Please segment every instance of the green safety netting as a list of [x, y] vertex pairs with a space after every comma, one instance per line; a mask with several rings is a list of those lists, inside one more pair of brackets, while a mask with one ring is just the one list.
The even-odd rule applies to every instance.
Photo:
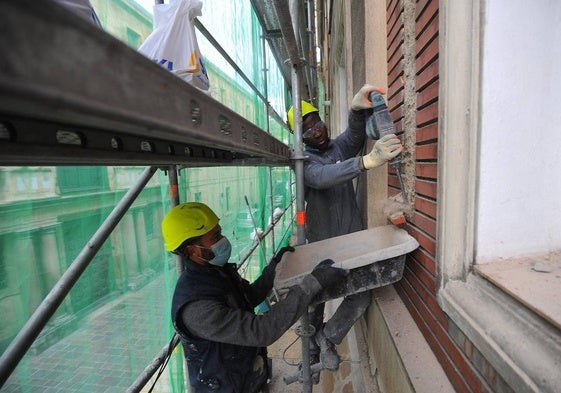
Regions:
[[[3, 387], [0, 392], [124, 392], [168, 343], [173, 334], [169, 316], [171, 298], [178, 273], [175, 256], [164, 251], [160, 228], [161, 218], [170, 207], [167, 175], [159, 169], [97, 254]], [[124, 195], [136, 182], [145, 168], [124, 166], [108, 167], [54, 167], [0, 167], [0, 313], [0, 349], [2, 353]], [[179, 201], [200, 201], [208, 204], [218, 214], [223, 231], [233, 244], [232, 261], [238, 263], [243, 274], [250, 281], [256, 277], [277, 249], [287, 244], [292, 233], [294, 189], [291, 170], [286, 167], [219, 167], [182, 169], [179, 173]], [[284, 117], [286, 88], [268, 47], [263, 45], [261, 28], [248, 1], [214, 0], [203, 7], [202, 23], [267, 99], [280, 116]], [[213, 97], [287, 144], [291, 137], [284, 126], [269, 115], [263, 102], [202, 35], [198, 35], [199, 46], [206, 63]], [[91, 0], [105, 30], [134, 47], [138, 47], [151, 31], [151, 14], [132, 0]], [[186, 392], [182, 351], [178, 345], [153, 392]], [[255, 236], [256, 228], [267, 233], [261, 240]]]

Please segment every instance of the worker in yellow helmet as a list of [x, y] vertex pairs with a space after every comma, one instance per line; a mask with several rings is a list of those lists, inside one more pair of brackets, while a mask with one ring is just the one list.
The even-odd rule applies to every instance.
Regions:
[[327, 259], [321, 263], [299, 284], [290, 288], [286, 296], [275, 304], [264, 315], [255, 315], [253, 309], [263, 301], [273, 286], [276, 266], [285, 252], [295, 250], [291, 247], [284, 247], [276, 254], [257, 280], [251, 284], [239, 275], [234, 264], [228, 263], [231, 251], [230, 241], [222, 234], [218, 216], [205, 203], [189, 202], [173, 207], [162, 220], [162, 232], [166, 250], [184, 256], [185, 268], [178, 280], [173, 297], [171, 313], [174, 327], [181, 339], [187, 364], [191, 393], [255, 393], [260, 391], [267, 379], [267, 368], [266, 347], [283, 335], [304, 312], [315, 295], [320, 291], [339, 281], [347, 274], [346, 270], [332, 267], [333, 261]]
[[[302, 137], [305, 145], [304, 178], [306, 206], [306, 236], [309, 243], [358, 231], [363, 229], [362, 216], [358, 208], [354, 186], [352, 180], [367, 170], [380, 166], [400, 153], [404, 149], [397, 136], [392, 134], [378, 140], [368, 154], [360, 156], [366, 137], [366, 117], [371, 114], [373, 105], [368, 95], [375, 90], [385, 93], [373, 85], [365, 84], [353, 97], [346, 130], [335, 138], [331, 139], [326, 125], [320, 117], [319, 110], [309, 103], [302, 100]], [[323, 304], [317, 306], [311, 320], [316, 329], [315, 340], [318, 348], [312, 348], [312, 352], [319, 352], [319, 358], [324, 369], [333, 370], [338, 368], [340, 360], [335, 349], [335, 344], [339, 344], [358, 318], [362, 315], [370, 303], [371, 293], [367, 291], [355, 295], [347, 296], [338, 308], [334, 316], [322, 326], [323, 320]], [[295, 125], [294, 112], [292, 106], [287, 113], [289, 129], [293, 132]]]

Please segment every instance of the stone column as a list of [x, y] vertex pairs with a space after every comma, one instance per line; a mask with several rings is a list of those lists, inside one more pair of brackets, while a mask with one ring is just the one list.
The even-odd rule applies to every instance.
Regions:
[[144, 272], [147, 267], [148, 254], [146, 233], [145, 226], [145, 222], [144, 211], [139, 209], [140, 210], [135, 211], [134, 217], [135, 227], [135, 233], [136, 243], [138, 247], [138, 262], [141, 272]]
[[130, 214], [126, 214], [121, 221], [121, 234], [124, 254], [124, 258], [126, 263], [127, 275], [129, 278], [138, 275], [139, 271], [138, 256], [138, 252], [135, 232], [134, 217]]
[[30, 316], [29, 295], [27, 284], [32, 267], [31, 258], [27, 256], [28, 240], [27, 234], [19, 233], [10, 233], [0, 237], [1, 256], [4, 262], [4, 273], [6, 276], [6, 286], [0, 296], [0, 313], [11, 316], [7, 318], [0, 319], [0, 330], [5, 337], [15, 336]]
[[56, 229], [53, 227], [48, 227], [39, 232], [40, 248], [43, 268], [45, 275], [45, 283], [48, 288], [51, 289], [61, 276], [60, 258], [58, 252], [56, 237]]

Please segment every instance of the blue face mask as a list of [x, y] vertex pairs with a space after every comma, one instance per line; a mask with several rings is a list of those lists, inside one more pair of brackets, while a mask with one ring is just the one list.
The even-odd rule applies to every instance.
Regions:
[[207, 260], [208, 263], [213, 265], [220, 266], [224, 266], [228, 261], [231, 255], [231, 251], [232, 249], [231, 244], [227, 238], [224, 237], [210, 247], [211, 251], [215, 254], [214, 258]]

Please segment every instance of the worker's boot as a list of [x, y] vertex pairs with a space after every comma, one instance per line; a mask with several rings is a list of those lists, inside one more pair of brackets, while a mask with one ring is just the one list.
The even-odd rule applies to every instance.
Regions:
[[[315, 371], [317, 372], [313, 372], [311, 376], [312, 382], [315, 385], [319, 384], [320, 378], [320, 371]], [[310, 357], [310, 366], [314, 364], [319, 362], [319, 354], [311, 354]]]
[[327, 340], [322, 327], [314, 337], [315, 341], [320, 349], [320, 361], [323, 368], [330, 371], [335, 371], [338, 369], [340, 362], [340, 358], [336, 351], [335, 346], [328, 338]]
[[[319, 362], [320, 349], [313, 338], [312, 336], [309, 341], [310, 345], [310, 366], [311, 366]], [[314, 385], [318, 384], [320, 379], [320, 372], [318, 371], [313, 373], [312, 374], [312, 381]]]

